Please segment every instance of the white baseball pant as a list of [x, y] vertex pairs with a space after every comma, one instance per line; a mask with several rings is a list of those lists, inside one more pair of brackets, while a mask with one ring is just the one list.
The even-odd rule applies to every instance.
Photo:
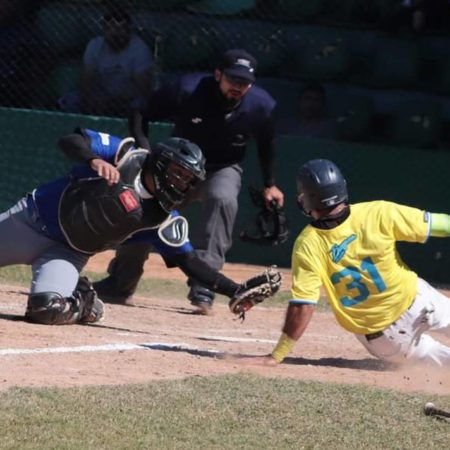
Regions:
[[450, 337], [450, 299], [428, 284], [425, 280], [418, 278], [417, 295], [410, 308], [403, 313], [400, 318], [380, 333], [379, 337], [369, 339], [364, 335], [358, 334], [354, 335], [370, 353], [382, 360], [395, 363], [416, 362], [421, 362], [432, 365], [450, 367], [450, 347], [439, 342], [426, 332], [433, 331]]

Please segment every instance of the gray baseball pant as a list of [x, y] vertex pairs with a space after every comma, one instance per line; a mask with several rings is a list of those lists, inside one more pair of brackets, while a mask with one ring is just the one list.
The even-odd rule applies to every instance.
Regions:
[[[236, 164], [217, 170], [207, 172], [206, 179], [195, 188], [180, 209], [184, 209], [188, 205], [197, 201], [201, 202], [201, 211], [197, 227], [191, 235], [190, 239], [199, 257], [215, 269], [220, 270], [223, 266], [227, 251], [232, 247], [232, 235], [235, 221], [238, 210], [238, 198], [242, 182], [242, 169], [240, 165]], [[117, 294], [129, 295], [133, 294], [143, 273], [143, 266], [152, 248], [150, 244], [141, 243], [123, 245], [118, 248], [115, 257], [108, 266], [109, 280], [116, 290]]]
[[46, 234], [42, 223], [35, 211], [28, 208], [27, 203], [27, 198], [22, 198], [11, 208], [0, 215], [0, 267], [21, 264], [32, 265], [32, 280], [30, 293], [53, 292], [57, 293], [64, 297], [71, 296], [78, 282], [79, 274], [89, 259], [89, 255], [84, 254], [71, 249], [68, 245], [49, 238]]

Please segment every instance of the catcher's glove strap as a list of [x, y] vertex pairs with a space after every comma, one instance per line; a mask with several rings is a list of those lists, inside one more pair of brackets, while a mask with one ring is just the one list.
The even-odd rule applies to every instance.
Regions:
[[170, 261], [175, 263], [188, 277], [193, 279], [215, 292], [227, 296], [231, 298], [238, 289], [241, 286], [219, 272], [200, 259], [194, 252], [189, 252], [174, 256]]

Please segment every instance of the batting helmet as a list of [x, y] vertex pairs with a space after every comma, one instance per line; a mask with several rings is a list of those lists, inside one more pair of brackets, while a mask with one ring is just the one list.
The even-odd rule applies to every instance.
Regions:
[[338, 167], [332, 161], [324, 159], [316, 159], [307, 162], [299, 168], [297, 176], [297, 188], [298, 196], [297, 201], [301, 209], [306, 215], [310, 215], [312, 210], [321, 210], [333, 207], [341, 203], [348, 202], [348, 195], [346, 181]]
[[195, 144], [185, 139], [172, 137], [164, 141], [157, 143], [152, 149], [144, 165], [143, 171], [149, 170], [153, 177], [155, 190], [154, 194], [163, 208], [167, 211], [171, 210], [182, 202], [191, 188], [199, 181], [205, 179], [205, 159], [200, 148]]

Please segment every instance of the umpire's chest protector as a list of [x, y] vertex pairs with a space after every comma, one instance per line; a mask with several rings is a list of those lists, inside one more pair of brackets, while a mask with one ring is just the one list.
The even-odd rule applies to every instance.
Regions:
[[133, 187], [133, 183], [140, 171], [144, 157], [137, 154], [135, 158], [128, 158], [127, 162], [120, 167], [121, 179], [118, 183], [110, 186], [104, 179], [99, 177], [78, 179], [71, 182], [62, 194], [59, 206], [59, 220], [61, 229], [71, 247], [85, 253], [96, 253], [116, 246], [138, 231], [146, 229], [157, 228], [168, 217], [168, 213], [162, 209], [157, 200], [153, 199], [141, 199]]

